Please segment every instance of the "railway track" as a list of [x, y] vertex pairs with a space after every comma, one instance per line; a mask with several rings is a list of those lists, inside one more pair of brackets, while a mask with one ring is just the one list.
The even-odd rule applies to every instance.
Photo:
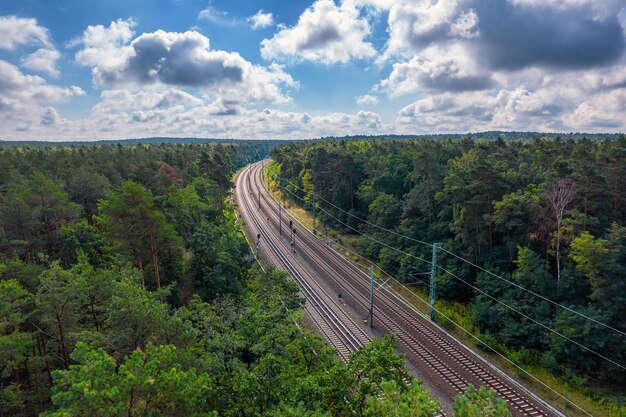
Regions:
[[[433, 385], [450, 400], [455, 395], [464, 391], [469, 384], [494, 389], [500, 397], [504, 399], [515, 417], [565, 416], [527, 389], [486, 362], [427, 320], [392, 290], [382, 286], [376, 295], [376, 310], [375, 321], [378, 332], [396, 334], [399, 350], [405, 354], [409, 362]], [[305, 266], [315, 271], [316, 278], [322, 277], [358, 313], [366, 318], [369, 307], [369, 278], [335, 251], [322, 243], [293, 218], [298, 241], [297, 247], [302, 248], [290, 259], [298, 259], [300, 267]], [[256, 226], [265, 228], [269, 242], [272, 229], [277, 236], [278, 223], [277, 202], [266, 192], [262, 179], [262, 165], [258, 163], [246, 169], [241, 176], [247, 178], [247, 212], [257, 212]], [[289, 253], [290, 248], [284, 239], [278, 237], [283, 249]], [[286, 212], [283, 216], [283, 221], [286, 225], [291, 217]], [[308, 276], [311, 281], [301, 275], [299, 279], [315, 282], [314, 276]], [[335, 302], [327, 304], [327, 308], [339, 307]], [[324, 291], [330, 300], [335, 300]]]
[[251, 180], [250, 176], [239, 176], [237, 180], [238, 199], [243, 209], [243, 215], [251, 235], [260, 234], [263, 241], [263, 245], [269, 249], [266, 253], [271, 262], [288, 272], [298, 284], [306, 301], [305, 308], [310, 317], [330, 344], [336, 348], [340, 357], [344, 362], [348, 360], [350, 354], [371, 340], [368, 334], [350, 317], [340, 308], [335, 300], [307, 274], [297, 257], [290, 257], [284, 243], [274, 238], [263, 219], [259, 210], [254, 208], [257, 201], [252, 200]]

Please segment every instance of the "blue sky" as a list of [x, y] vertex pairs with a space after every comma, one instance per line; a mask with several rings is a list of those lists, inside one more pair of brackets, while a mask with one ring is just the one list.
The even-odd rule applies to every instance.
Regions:
[[366, 0], [269, 1], [133, 0], [86, 1], [25, 0], [0, 3], [0, 139], [94, 139], [163, 136], [262, 138], [305, 138], [331, 135], [481, 131], [494, 129], [513, 130], [620, 132], [626, 131], [626, 6], [623, 0]]

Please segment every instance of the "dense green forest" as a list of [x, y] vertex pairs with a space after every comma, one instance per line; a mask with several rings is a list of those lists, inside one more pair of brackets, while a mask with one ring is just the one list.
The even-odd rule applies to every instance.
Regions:
[[430, 269], [432, 242], [440, 242], [436, 296], [470, 306], [471, 322], [480, 332], [483, 340], [516, 349], [519, 364], [539, 363], [571, 380], [608, 384], [622, 391], [626, 373], [612, 362], [626, 364], [626, 169], [626, 138], [622, 136], [613, 140], [559, 140], [507, 141], [501, 140], [341, 141], [288, 145], [273, 149], [273, 176], [289, 197], [312, 210], [313, 203], [320, 223], [348, 234], [362, 234], [357, 246], [362, 255], [377, 262], [381, 268], [405, 282], [415, 282], [419, 274]]
[[[81, 147], [7, 147], [0, 149], [0, 386], [0, 416], [382, 416], [431, 416], [440, 408], [418, 381], [411, 378], [391, 338], [373, 342], [353, 355], [345, 365], [322, 340], [302, 325], [302, 300], [295, 285], [280, 271], [262, 272], [250, 262], [248, 248], [229, 201], [233, 170], [263, 156], [266, 148], [254, 144], [170, 145], [140, 145], [132, 146], [113, 145]], [[509, 416], [504, 403], [488, 391], [470, 389], [453, 404], [458, 416]]]

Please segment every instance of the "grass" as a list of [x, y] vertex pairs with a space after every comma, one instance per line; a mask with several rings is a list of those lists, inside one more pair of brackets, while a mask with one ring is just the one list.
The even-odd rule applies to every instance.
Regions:
[[[626, 417], [626, 400], [623, 392], [618, 394], [602, 393], [598, 387], [589, 387], [583, 379], [572, 375], [566, 376], [556, 375], [547, 368], [539, 364], [539, 353], [525, 349], [517, 350], [511, 349], [496, 341], [494, 337], [488, 334], [482, 334], [472, 321], [470, 307], [461, 303], [438, 299], [434, 308], [443, 314], [438, 315], [438, 324], [479, 354], [519, 381], [572, 417], [589, 417], [581, 411], [556, 394], [552, 390], [556, 391], [595, 417]], [[309, 229], [312, 229], [312, 215], [284, 195], [273, 180], [276, 176], [279, 168], [271, 163], [263, 174], [266, 186], [276, 200], [281, 201], [297, 219]], [[400, 294], [414, 307], [424, 315], [428, 314], [428, 295], [424, 287], [409, 288], [381, 271], [376, 269], [376, 277], [384, 280], [388, 279], [387, 284]], [[344, 247], [334, 247], [358, 267], [365, 271], [372, 263], [356, 255], [360, 237], [356, 235], [345, 235], [330, 229], [327, 236]], [[460, 329], [459, 326], [487, 343], [500, 354], [494, 353], [466, 332]], [[543, 383], [538, 382], [515, 366], [511, 362], [516, 363]]]

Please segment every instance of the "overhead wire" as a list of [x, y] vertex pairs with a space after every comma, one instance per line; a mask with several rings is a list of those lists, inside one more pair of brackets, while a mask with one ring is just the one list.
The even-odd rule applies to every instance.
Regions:
[[500, 276], [454, 253], [440, 246], [441, 250], [460, 260], [465, 262], [474, 267], [492, 276], [510, 284], [545, 301], [564, 309], [570, 312], [593, 322], [616, 332], [626, 337], [626, 332], [624, 332], [607, 324], [601, 322], [593, 318], [583, 314], [569, 307], [559, 303], [551, 299], [526, 288], [514, 282]]
[[[433, 246], [433, 244], [401, 234], [390, 229], [388, 229], [374, 223], [372, 223], [354, 214], [344, 210], [327, 200], [320, 196], [319, 193], [312, 192], [312, 194], [316, 194], [317, 198], [325, 202], [334, 208], [344, 212], [354, 218], [362, 222], [371, 226], [405, 239], [406, 239], [428, 246]], [[284, 180], [301, 191], [307, 192], [287, 179]]]
[[[320, 207], [317, 208], [322, 211], [327, 215], [344, 226], [358, 233], [379, 244], [393, 250], [431, 265], [431, 261], [426, 260], [422, 258], [407, 252], [403, 251], [377, 239], [368, 235], [349, 225], [336, 217], [324, 209]], [[291, 191], [285, 188], [286, 187], [278, 186], [284, 189], [296, 197], [302, 200], [302, 198], [296, 195]]]
[[[595, 355], [605, 360], [622, 369], [626, 370], [626, 367], [615, 361], [572, 339], [536, 320], [528, 316], [487, 293], [479, 288], [471, 284], [457, 276], [443, 267], [439, 266], [438, 268], [481, 293], [515, 312], [529, 320], [534, 322], [549, 331]], [[433, 264], [431, 262], [389, 245], [377, 239], [372, 237], [361, 231], [347, 224], [321, 207], [317, 208], [324, 213], [346, 227], [369, 239], [386, 247], [429, 264]], [[290, 190], [283, 186], [277, 185], [281, 188], [285, 190], [295, 197], [303, 201], [305, 200], [302, 197], [298, 196]], [[445, 253], [449, 253], [447, 249]]]
[[[436, 307], [432, 307], [436, 313], [448, 320], [465, 333], [486, 347], [491, 351], [530, 377], [541, 385], [579, 410], [588, 416], [593, 417], [593, 415], [542, 381], [537, 377], [495, 349], [466, 329], [454, 320], [449, 317]], [[421, 314], [412, 304], [408, 302], [392, 288], [385, 287], [386, 290], [397, 299], [408, 307]], [[430, 307], [428, 301], [424, 300], [412, 291], [402, 283], [398, 283], [406, 288], [416, 299]]]
[[[579, 312], [569, 307], [540, 294], [492, 272], [467, 259], [460, 256], [440, 246], [439, 247], [442, 251], [500, 280], [516, 287], [543, 300], [592, 322], [604, 327], [621, 335], [626, 337], [626, 332], [623, 331], [589, 316]], [[311, 192], [320, 200], [325, 202], [334, 208], [362, 222], [374, 227], [402, 238], [433, 247], [432, 243], [425, 242], [402, 234], [375, 224], [359, 217], [339, 207], [320, 196], [319, 193]], [[287, 182], [301, 191], [307, 192], [296, 185], [288, 179], [282, 178]], [[301, 199], [303, 199], [285, 187], [278, 185], [282, 188], [285, 189], [293, 195]], [[320, 207], [325, 213], [328, 213]], [[336, 217], [331, 216], [336, 220]], [[353, 230], [356, 229], [349, 227]]]
[[[342, 244], [338, 240], [334, 240], [326, 236], [326, 239], [346, 251], [356, 256], [366, 262], [374, 266], [385, 276], [388, 278], [380, 284], [379, 282], [377, 289], [381, 288], [394, 276], [385, 270], [377, 264], [370, 260], [359, 254], [353, 250]], [[288, 212], [292, 218], [299, 222], [305, 229], [309, 230], [303, 223], [299, 221], [299, 220], [294, 212], [285, 207], [284, 210]], [[418, 280], [423, 284], [429, 287], [430, 283]], [[363, 266], [355, 262], [357, 266]], [[351, 261], [346, 258], [342, 255], [346, 260]], [[329, 248], [334, 249], [332, 246]]]
[[455, 274], [440, 266], [438, 266], [439, 269], [484, 295], [513, 311], [525, 318], [539, 325], [545, 329], [568, 341], [601, 358], [625, 370], [626, 370], [626, 367], [617, 362], [578, 342], [540, 322], [514, 308], [495, 297], [489, 294], [459, 277]]
[[[469, 331], [435, 307], [432, 307], [434, 311], [452, 323], [475, 340], [483, 345], [491, 351], [531, 378], [550, 391], [588, 416], [593, 417], [590, 413], [542, 381], [537, 377], [513, 361], [502, 354]], [[381, 269], [389, 278], [377, 288], [384, 288], [390, 294], [408, 307], [421, 314], [413, 305], [409, 303], [391, 287], [385, 284], [394, 277]], [[416, 298], [421, 302], [427, 304], [430, 308], [430, 304], [412, 291], [404, 284], [396, 280], [394, 280], [408, 290]], [[286, 207], [286, 211], [297, 221], [295, 214]], [[296, 195], [289, 190], [286, 190], [294, 196], [303, 201], [302, 197]], [[357, 254], [361, 258], [375, 265], [375, 263]], [[360, 234], [367, 237], [368, 236], [359, 231], [356, 231]], [[346, 247], [336, 242], [340, 246], [344, 248]], [[338, 221], [334, 216], [330, 216]], [[348, 249], [352, 254], [354, 252]], [[340, 221], [341, 224], [346, 224]], [[303, 227], [307, 228], [301, 223]]]

